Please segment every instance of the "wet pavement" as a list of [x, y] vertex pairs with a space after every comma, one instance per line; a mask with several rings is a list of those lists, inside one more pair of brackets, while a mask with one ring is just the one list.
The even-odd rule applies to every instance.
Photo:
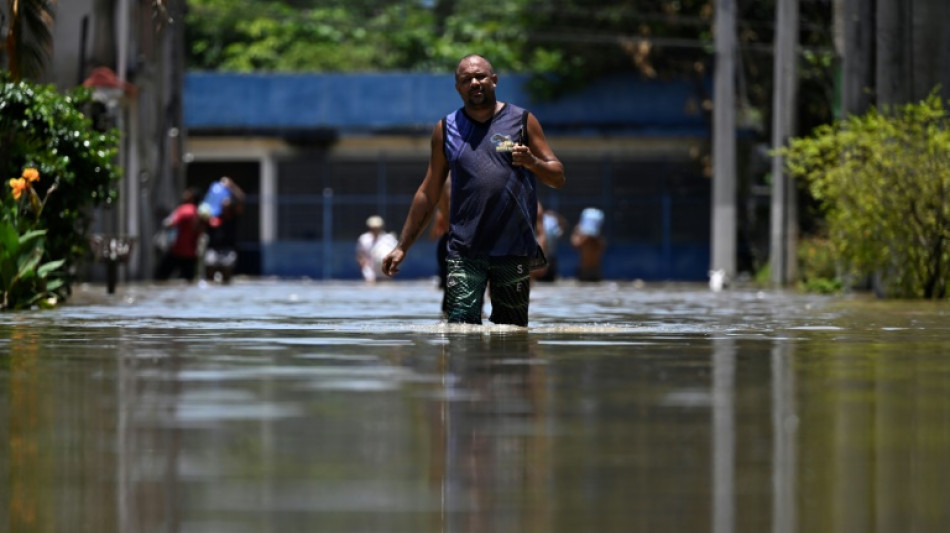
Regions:
[[0, 525], [0, 531], [191, 532], [571, 532], [687, 531], [691, 532], [942, 531], [950, 518], [950, 316], [950, 302], [881, 302], [863, 296], [823, 297], [743, 288], [714, 294], [701, 285], [576, 284], [570, 281], [534, 286], [529, 328], [443, 325], [438, 317], [441, 294], [429, 281], [380, 283], [240, 280], [229, 286], [124, 284], [110, 297], [102, 286], [79, 287], [70, 303], [56, 310], [0, 314]]

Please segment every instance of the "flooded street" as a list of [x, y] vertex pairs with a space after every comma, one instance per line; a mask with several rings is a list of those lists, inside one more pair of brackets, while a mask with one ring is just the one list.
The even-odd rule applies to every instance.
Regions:
[[937, 532], [950, 522], [950, 303], [882, 302], [862, 296], [828, 297], [772, 291], [736, 290], [713, 294], [703, 285], [576, 284], [570, 281], [533, 287], [529, 328], [443, 325], [438, 317], [441, 295], [432, 282], [392, 282], [370, 287], [354, 282], [237, 280], [232, 286], [127, 285], [109, 297], [102, 286], [78, 287], [71, 303], [54, 311], [0, 313], [0, 531], [181, 532], [632, 532]]

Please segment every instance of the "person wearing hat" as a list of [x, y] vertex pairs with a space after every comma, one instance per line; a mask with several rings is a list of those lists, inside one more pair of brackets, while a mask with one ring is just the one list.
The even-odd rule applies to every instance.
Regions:
[[360, 267], [364, 280], [369, 283], [373, 283], [383, 275], [382, 268], [382, 258], [394, 248], [396, 243], [394, 235], [383, 232], [385, 225], [381, 216], [373, 215], [366, 219], [367, 231], [359, 236], [356, 248], [356, 260]]

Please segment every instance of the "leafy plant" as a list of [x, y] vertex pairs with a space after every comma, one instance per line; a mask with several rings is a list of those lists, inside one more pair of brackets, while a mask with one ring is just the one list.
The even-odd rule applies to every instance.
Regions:
[[[31, 190], [45, 199], [44, 209], [38, 212], [34, 229], [47, 231], [42, 239], [47, 256], [65, 261], [64, 268], [66, 272], [88, 252], [87, 230], [91, 221], [92, 208], [111, 205], [117, 196], [115, 185], [120, 176], [114, 161], [118, 144], [118, 133], [114, 130], [102, 132], [94, 130], [91, 119], [82, 112], [91, 103], [91, 94], [81, 87], [63, 95], [51, 85], [38, 85], [23, 81], [13, 82], [7, 73], [0, 73], [0, 176], [17, 176], [23, 168], [32, 167], [47, 179], [31, 184]], [[5, 204], [12, 189], [4, 187], [0, 199]], [[48, 195], [48, 188], [56, 183], [56, 194]]]
[[20, 178], [11, 178], [8, 183], [11, 194], [4, 197], [0, 219], [0, 309], [18, 309], [35, 305], [45, 307], [54, 306], [63, 297], [66, 284], [60, 270], [65, 261], [61, 259], [43, 262], [46, 256], [45, 243], [46, 230], [36, 228], [51, 193], [57, 189], [55, 184], [47, 189], [45, 196], [41, 201], [33, 185], [41, 179], [35, 168], [26, 168]]
[[950, 272], [950, 123], [942, 101], [933, 93], [924, 101], [889, 110], [873, 110], [862, 116], [852, 116], [833, 125], [819, 126], [810, 137], [794, 139], [782, 152], [791, 175], [805, 179], [814, 198], [818, 200], [826, 216], [831, 244], [846, 271], [874, 274], [881, 296], [943, 298], [947, 295]]
[[839, 262], [834, 245], [829, 239], [820, 237], [810, 237], [801, 240], [797, 247], [799, 267], [799, 286], [805, 291], [823, 294], [840, 293], [844, 287], [844, 281], [839, 266]]
[[498, 70], [536, 70], [544, 72], [561, 64], [561, 57], [551, 58], [544, 48], [540, 53], [525, 52], [529, 33], [526, 26], [532, 15], [527, 0], [488, 4], [474, 0], [459, 0], [449, 3], [357, 1], [351, 0], [279, 0], [268, 2], [249, 0], [191, 0], [185, 21], [188, 38], [187, 62], [190, 68], [242, 72], [265, 71], [298, 72], [354, 72], [372, 70], [401, 70], [451, 72], [461, 57], [476, 50], [489, 57]]

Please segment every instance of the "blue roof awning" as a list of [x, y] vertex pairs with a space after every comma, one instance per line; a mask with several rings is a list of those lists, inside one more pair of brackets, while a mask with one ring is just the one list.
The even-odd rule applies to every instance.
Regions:
[[[254, 74], [191, 72], [185, 78], [184, 114], [186, 127], [193, 132], [279, 132], [320, 131], [342, 133], [393, 131], [428, 133], [440, 118], [462, 105], [451, 74], [388, 73], [332, 74]], [[580, 132], [685, 133], [703, 134], [708, 131], [707, 119], [703, 116], [701, 102], [709, 84], [699, 88], [690, 80], [668, 81], [648, 80], [634, 76], [622, 76], [597, 81], [580, 92], [552, 101], [532, 101], [524, 87], [529, 76], [518, 74], [501, 74], [497, 91], [500, 100], [513, 102], [532, 111], [541, 121], [546, 131]]]

